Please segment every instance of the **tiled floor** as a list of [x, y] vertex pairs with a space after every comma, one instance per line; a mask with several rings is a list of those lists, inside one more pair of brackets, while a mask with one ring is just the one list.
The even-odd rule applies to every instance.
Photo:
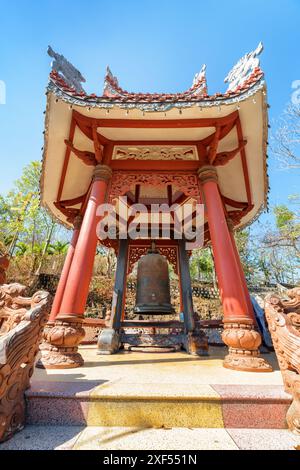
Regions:
[[126, 384], [147, 384], [160, 383], [172, 384], [185, 383], [201, 385], [205, 384], [268, 385], [282, 385], [281, 374], [274, 353], [263, 355], [266, 360], [272, 364], [274, 372], [261, 373], [243, 372], [226, 369], [222, 366], [224, 357], [227, 352], [226, 348], [211, 346], [208, 357], [191, 356], [184, 352], [168, 353], [157, 353], [123, 352], [112, 355], [98, 355], [96, 346], [84, 346], [79, 349], [85, 362], [83, 367], [76, 369], [52, 370], [35, 369], [32, 381], [60, 381], [64, 382], [95, 381], [112, 382], [117, 381]]
[[120, 427], [97, 427], [61, 426], [28, 426], [9, 441], [0, 445], [0, 450], [113, 450], [224, 450], [258, 450], [262, 449], [271, 450], [295, 450], [295, 446], [300, 446], [300, 436], [296, 436], [287, 430], [253, 429], [203, 429], [199, 428], [189, 429], [178, 428], [168, 429], [151, 429]]
[[[268, 354], [264, 357], [273, 365], [274, 371], [270, 373], [251, 373], [229, 370], [221, 367], [226, 348], [210, 348], [210, 357], [193, 357], [183, 352], [164, 354], [130, 353], [125, 352], [111, 356], [98, 356], [96, 347], [80, 347], [85, 363], [82, 368], [65, 370], [35, 370], [31, 383], [32, 387], [27, 393], [27, 406], [31, 413], [32, 423], [6, 443], [0, 444], [0, 450], [11, 449], [94, 449], [162, 450], [183, 449], [190, 450], [219, 449], [293, 449], [300, 444], [300, 439], [284, 428], [286, 411], [291, 397], [284, 392], [281, 375], [274, 354]], [[187, 401], [207, 402], [219, 413], [215, 425], [211, 419], [211, 411], [206, 424], [193, 424], [183, 427], [182, 422], [164, 425], [143, 421], [127, 422], [103, 423], [102, 402], [121, 402], [127, 406], [139, 400], [156, 407], [180, 400], [183, 407]], [[55, 408], [65, 419], [53, 419], [52, 426], [49, 426], [49, 412]], [[92, 420], [92, 407], [97, 405], [100, 410], [101, 420]], [[72, 420], [72, 413], [82, 414], [82, 421]], [[202, 417], [205, 412], [197, 410]], [[112, 410], [108, 406], [110, 418]], [[61, 413], [63, 404], [65, 413]], [[187, 416], [186, 409], [182, 415]], [[65, 415], [71, 419], [66, 421]]]

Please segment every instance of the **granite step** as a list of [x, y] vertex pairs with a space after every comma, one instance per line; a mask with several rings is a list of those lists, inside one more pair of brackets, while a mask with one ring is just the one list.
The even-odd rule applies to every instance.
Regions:
[[26, 391], [27, 414], [27, 424], [54, 425], [117, 427], [159, 428], [169, 429], [174, 428], [202, 428], [283, 429], [287, 427], [285, 418], [287, 410], [291, 402], [291, 397], [284, 392], [283, 385], [243, 385], [171, 383], [124, 383], [120, 380], [110, 381], [77, 381], [71, 382], [53, 381], [49, 382], [33, 381], [30, 389]]
[[18, 433], [10, 440], [0, 444], [0, 455], [2, 450], [128, 450], [146, 450], [155, 452], [169, 450], [277, 450], [294, 450], [300, 447], [300, 437], [295, 435], [286, 429], [248, 429], [194, 428], [183, 428], [161, 429], [134, 427], [65, 426], [33, 425], [27, 425], [22, 431]]

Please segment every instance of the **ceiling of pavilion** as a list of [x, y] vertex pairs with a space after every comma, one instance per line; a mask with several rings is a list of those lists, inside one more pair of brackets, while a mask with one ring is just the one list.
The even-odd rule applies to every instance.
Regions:
[[[94, 168], [80, 157], [80, 153], [88, 152], [91, 159], [95, 151], [94, 141], [86, 131], [85, 122], [92, 122], [103, 142], [114, 143], [110, 161], [115, 171], [125, 168], [128, 161], [133, 162], [131, 169], [143, 161], [155, 168], [155, 162], [168, 162], [167, 168], [171, 174], [178, 162], [185, 161], [194, 172], [200, 159], [198, 142], [203, 142], [207, 145], [210, 138], [216, 131], [218, 123], [230, 116], [235, 116], [236, 122], [217, 142], [215, 164], [217, 169], [221, 190], [227, 210], [237, 211], [237, 206], [230, 206], [230, 200], [242, 203], [250, 199], [250, 206], [236, 221], [236, 227], [250, 223], [266, 205], [267, 191], [266, 156], [267, 134], [267, 111], [265, 82], [258, 57], [262, 49], [261, 43], [257, 49], [244, 56], [233, 68], [225, 79], [228, 87], [225, 93], [208, 94], [204, 65], [196, 76], [190, 89], [185, 92], [176, 94], [161, 94], [129, 93], [121, 88], [117, 80], [108, 68], [105, 78], [103, 95], [87, 94], [82, 87], [83, 77], [64, 57], [49, 49], [49, 53], [54, 59], [47, 89], [47, 105], [45, 123], [45, 139], [41, 185], [41, 203], [48, 208], [52, 215], [67, 226], [72, 226], [72, 217], [82, 206], [82, 197], [87, 193]], [[166, 199], [166, 188], [150, 186], [144, 181], [141, 185], [140, 198], [144, 201]], [[71, 216], [60, 206], [59, 201], [75, 200], [71, 207]], [[181, 188], [173, 184], [173, 200], [182, 194]], [[128, 194], [135, 195], [136, 184], [128, 189]], [[78, 125], [70, 132], [74, 120], [85, 124]], [[245, 166], [247, 167], [248, 191], [245, 182]], [[239, 149], [232, 158], [228, 156], [232, 150]], [[191, 120], [199, 120], [199, 125], [190, 125]], [[180, 119], [180, 126], [172, 125]], [[135, 127], [136, 122], [143, 122]]]

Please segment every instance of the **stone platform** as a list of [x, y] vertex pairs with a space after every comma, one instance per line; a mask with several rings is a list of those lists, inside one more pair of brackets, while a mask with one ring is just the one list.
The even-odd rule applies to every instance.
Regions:
[[47, 370], [36, 369], [31, 382], [31, 388], [26, 392], [28, 424], [114, 427], [155, 428], [207, 428], [282, 429], [286, 428], [285, 416], [292, 398], [284, 392], [280, 371], [274, 354], [268, 354], [264, 357], [273, 365], [274, 371], [270, 373], [261, 373], [239, 372], [222, 368], [222, 362], [226, 349], [218, 347], [210, 348], [210, 357], [194, 357], [183, 352], [158, 354], [125, 352], [109, 356], [98, 356], [96, 346], [83, 346], [80, 351], [85, 360], [85, 366], [79, 369], [59, 370]]

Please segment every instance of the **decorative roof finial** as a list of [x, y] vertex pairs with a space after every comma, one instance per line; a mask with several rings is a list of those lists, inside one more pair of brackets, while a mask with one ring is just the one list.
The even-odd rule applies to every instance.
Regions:
[[56, 70], [63, 78], [68, 85], [74, 87], [77, 92], [85, 92], [80, 82], [86, 82], [85, 78], [82, 75], [63, 55], [56, 53], [49, 45], [47, 52], [50, 57], [54, 58], [51, 64], [52, 70]]
[[116, 91], [115, 88], [119, 88], [119, 85], [117, 77], [113, 75], [109, 67], [110, 66], [107, 66], [106, 71], [106, 73], [104, 81], [103, 95], [106, 96], [112, 96], [116, 95]]
[[199, 72], [195, 74], [193, 81], [193, 85], [197, 85], [198, 83], [199, 82], [205, 80], [206, 82], [206, 64], [203, 64]]
[[236, 91], [236, 89], [244, 84], [251, 75], [252, 75], [256, 68], [260, 69], [260, 61], [258, 57], [263, 49], [263, 45], [261, 41], [255, 50], [250, 52], [243, 56], [231, 70], [223, 81], [229, 85], [227, 91]]
[[203, 64], [202, 67], [199, 72], [195, 74], [192, 85], [194, 87], [198, 86], [199, 87], [199, 91], [196, 93], [199, 94], [207, 93], [206, 71], [206, 64]]

